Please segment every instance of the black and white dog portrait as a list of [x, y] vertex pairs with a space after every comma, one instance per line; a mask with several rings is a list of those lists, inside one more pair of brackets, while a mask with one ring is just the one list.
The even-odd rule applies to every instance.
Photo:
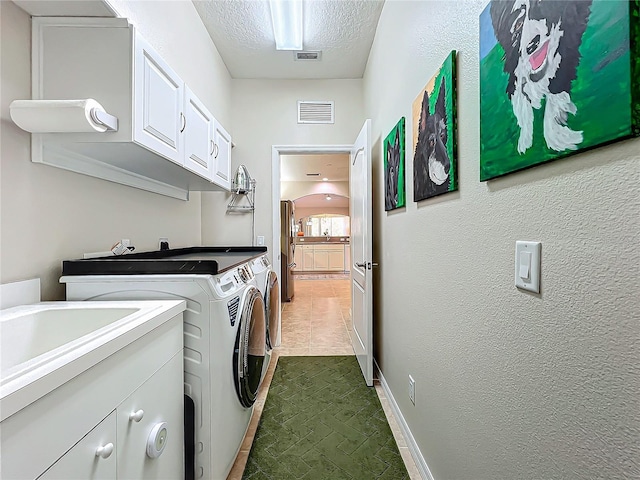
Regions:
[[443, 77], [439, 87], [439, 91], [434, 111], [430, 112], [429, 97], [427, 91], [424, 92], [418, 124], [418, 137], [416, 145], [414, 160], [414, 200], [417, 201], [437, 195], [448, 192], [450, 188], [450, 179], [449, 175], [451, 164], [446, 145], [448, 140], [447, 125], [447, 115], [445, 101], [445, 82]]
[[543, 133], [547, 147], [555, 151], [575, 150], [583, 140], [583, 132], [573, 130], [567, 126], [568, 114], [576, 115], [577, 109], [571, 98], [571, 88], [580, 60], [579, 48], [590, 16], [591, 0], [492, 0], [490, 14], [496, 37], [505, 51], [504, 70], [509, 76], [507, 91], [520, 131], [517, 146], [519, 154], [525, 153], [533, 144], [534, 122], [534, 109], [544, 108], [543, 123]]
[[387, 163], [385, 173], [385, 210], [391, 210], [398, 207], [398, 179], [400, 164], [400, 148], [399, 129], [396, 130], [393, 142], [394, 143], [388, 142], [386, 151]]

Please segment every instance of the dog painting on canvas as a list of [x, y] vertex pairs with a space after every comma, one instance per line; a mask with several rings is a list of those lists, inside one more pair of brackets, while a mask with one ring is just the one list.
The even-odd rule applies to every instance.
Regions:
[[554, 0], [493, 0], [489, 9], [496, 37], [504, 51], [504, 70], [509, 76], [507, 91], [519, 129], [517, 152], [523, 154], [532, 146], [534, 133], [534, 109], [545, 109], [542, 123], [544, 139], [548, 148], [557, 151], [574, 150], [583, 142], [583, 131], [573, 130], [567, 126], [567, 117], [578, 113], [571, 96], [571, 88], [580, 60], [579, 50], [590, 14], [591, 0], [558, 1]]
[[455, 63], [456, 53], [454, 50], [449, 56], [421, 93], [415, 100], [413, 105], [414, 127], [414, 200], [418, 201], [446, 193], [457, 189], [456, 174], [456, 151], [455, 147], [456, 133], [455, 92]]

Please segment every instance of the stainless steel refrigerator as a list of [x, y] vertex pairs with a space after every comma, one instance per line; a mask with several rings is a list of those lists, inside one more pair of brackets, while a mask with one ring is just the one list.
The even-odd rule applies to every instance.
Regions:
[[294, 295], [294, 284], [293, 269], [295, 265], [294, 261], [295, 245], [294, 241], [296, 233], [294, 210], [294, 203], [289, 200], [281, 201], [280, 207], [281, 221], [281, 276], [280, 280], [281, 290], [281, 301], [286, 302], [290, 302]]

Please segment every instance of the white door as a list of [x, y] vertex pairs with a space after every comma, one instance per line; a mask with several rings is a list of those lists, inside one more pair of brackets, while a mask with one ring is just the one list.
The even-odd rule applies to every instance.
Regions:
[[230, 135], [218, 121], [214, 121], [214, 132], [213, 136], [214, 144], [214, 168], [212, 182], [227, 190], [231, 189], [231, 158], [232, 140]]
[[135, 106], [134, 136], [135, 141], [179, 164], [184, 164], [182, 148], [182, 131], [185, 126], [185, 118], [182, 110], [184, 85], [182, 81], [166, 62], [138, 35], [135, 40], [134, 88]]
[[[117, 467], [115, 447], [116, 439], [116, 415], [115, 410], [84, 437], [43, 474], [37, 480], [115, 480]], [[98, 448], [101, 452], [98, 456]]]
[[367, 386], [373, 386], [373, 334], [372, 329], [373, 323], [372, 266], [372, 203], [371, 180], [371, 120], [367, 119], [352, 149], [350, 157], [350, 207], [351, 229], [351, 294], [351, 326], [350, 331], [353, 348], [361, 368]]
[[212, 115], [204, 105], [193, 93], [189, 88], [185, 86], [185, 100], [184, 104], [185, 110], [184, 149], [184, 166], [190, 170], [211, 181], [213, 174], [213, 156], [214, 152], [213, 131], [212, 125], [213, 119]]

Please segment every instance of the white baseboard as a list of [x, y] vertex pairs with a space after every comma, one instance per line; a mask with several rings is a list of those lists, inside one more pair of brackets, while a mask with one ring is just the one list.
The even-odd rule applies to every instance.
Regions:
[[402, 432], [410, 452], [418, 470], [423, 480], [434, 480], [434, 478], [410, 430], [394, 397], [378, 365], [374, 359], [374, 367], [377, 372], [377, 376], [394, 413]]

